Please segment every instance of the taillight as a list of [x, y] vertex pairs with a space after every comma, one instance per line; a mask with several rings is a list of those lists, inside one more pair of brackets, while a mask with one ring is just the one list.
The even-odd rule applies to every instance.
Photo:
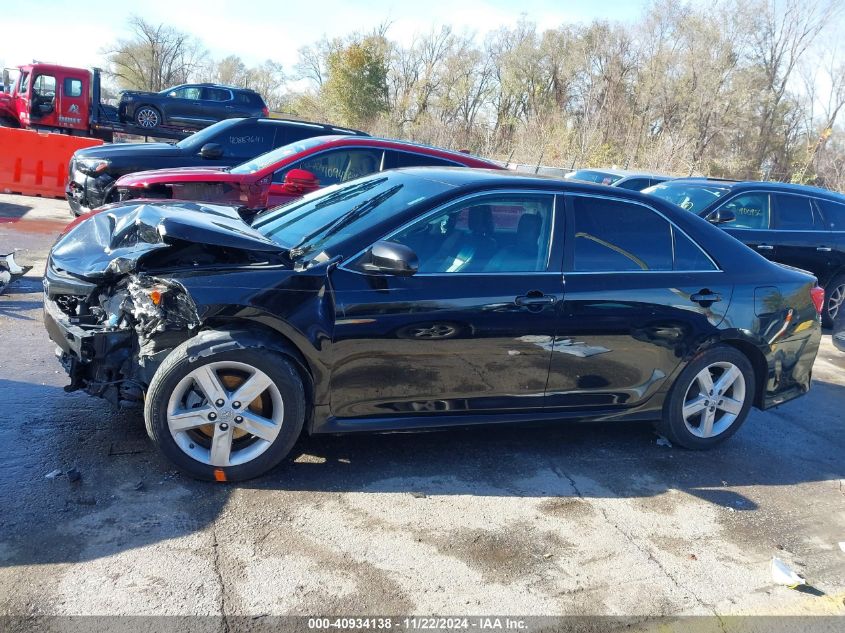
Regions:
[[817, 312], [817, 313], [821, 314], [823, 310], [824, 306], [825, 293], [823, 288], [819, 286], [815, 286], [810, 290], [811, 298]]
[[265, 117], [269, 117], [269, 110], [266, 106], [262, 108], [262, 115]]

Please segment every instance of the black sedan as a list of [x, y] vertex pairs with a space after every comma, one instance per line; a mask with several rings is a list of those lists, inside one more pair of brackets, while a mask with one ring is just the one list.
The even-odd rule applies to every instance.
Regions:
[[118, 106], [119, 118], [123, 121], [151, 131], [161, 126], [174, 126], [182, 128], [197, 129], [225, 119], [237, 117], [269, 117], [269, 111], [261, 95], [253, 90], [232, 86], [208, 83], [179, 85], [159, 92], [125, 91], [121, 94]]
[[702, 179], [685, 179], [661, 183], [642, 192], [673, 203], [718, 225], [729, 234], [769, 259], [805, 270], [815, 275], [825, 291], [826, 303], [822, 314], [824, 326], [831, 327], [845, 300], [845, 196], [824, 189], [787, 183], [750, 181], [744, 182]]
[[311, 137], [326, 135], [367, 135], [363, 132], [324, 124], [282, 119], [238, 118], [219, 122], [174, 144], [154, 143], [109, 144], [78, 150], [70, 162], [66, 196], [73, 215], [78, 215], [118, 199], [113, 185], [119, 177], [133, 172], [174, 167], [203, 167], [224, 168], [236, 165], [276, 148]]
[[322, 190], [244, 221], [234, 208], [186, 202], [124, 203], [76, 222], [54, 245], [45, 277], [45, 324], [75, 388], [123, 404], [143, 401], [147, 432], [172, 461], [197, 478], [243, 481], [279, 464], [303, 430], [312, 433], [407, 430], [458, 425], [585, 419], [651, 421], [674, 442], [692, 449], [711, 448], [736, 432], [753, 406], [766, 409], [807, 393], [820, 338], [821, 291], [812, 276], [765, 260], [704, 220], [664, 202], [624, 190], [492, 171], [442, 168], [416, 168], [384, 172]]

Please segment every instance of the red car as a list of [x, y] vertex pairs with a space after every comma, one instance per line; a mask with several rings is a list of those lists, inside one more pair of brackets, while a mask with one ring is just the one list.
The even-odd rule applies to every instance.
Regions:
[[226, 168], [189, 167], [138, 172], [120, 177], [115, 184], [120, 200], [143, 198], [166, 198], [235, 204], [251, 209], [261, 209], [281, 204], [320, 188], [388, 169], [417, 166], [451, 166], [496, 169], [503, 169], [500, 165], [467, 154], [407, 142], [366, 137], [332, 136], [313, 137], [278, 148], [234, 167]]

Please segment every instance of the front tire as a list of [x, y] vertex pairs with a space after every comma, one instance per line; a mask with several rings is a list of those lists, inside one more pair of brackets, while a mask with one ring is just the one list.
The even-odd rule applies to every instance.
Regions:
[[146, 396], [144, 414], [148, 433], [164, 454], [181, 470], [198, 479], [221, 481], [242, 481], [256, 477], [273, 468], [285, 458], [300, 435], [305, 417], [305, 398], [302, 380], [293, 365], [282, 355], [263, 348], [244, 348], [191, 357], [188, 353], [190, 340], [172, 351], [155, 373]]
[[748, 358], [734, 347], [719, 345], [701, 353], [692, 360], [677, 378], [664, 405], [662, 419], [656, 428], [674, 443], [689, 449], [700, 450], [711, 448], [724, 441], [734, 434], [745, 421], [755, 397], [755, 386], [754, 371]]
[[134, 118], [138, 127], [151, 130], [156, 128], [162, 123], [161, 115], [157, 109], [151, 106], [142, 106], [136, 110]]

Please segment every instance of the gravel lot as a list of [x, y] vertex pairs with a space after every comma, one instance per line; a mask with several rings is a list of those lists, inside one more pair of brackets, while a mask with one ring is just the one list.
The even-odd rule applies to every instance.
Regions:
[[[48, 615], [310, 615], [411, 614], [632, 615], [647, 618], [696, 614], [845, 614], [845, 510], [845, 359], [824, 336], [811, 394], [769, 413], [754, 412], [738, 435], [720, 449], [702, 454], [660, 446], [647, 425], [591, 424], [374, 436], [303, 438], [288, 461], [265, 477], [242, 485], [209, 485], [178, 475], [147, 440], [140, 412], [117, 412], [101, 400], [62, 391], [66, 381], [42, 325], [40, 276], [48, 247], [69, 217], [65, 202], [0, 194], [0, 252], [21, 248], [19, 259], [35, 268], [0, 298], [0, 602], [0, 615], [34, 617]], [[771, 557], [778, 556], [807, 578], [813, 589], [801, 592], [772, 584]], [[82, 474], [78, 482], [45, 474], [73, 468]]]

